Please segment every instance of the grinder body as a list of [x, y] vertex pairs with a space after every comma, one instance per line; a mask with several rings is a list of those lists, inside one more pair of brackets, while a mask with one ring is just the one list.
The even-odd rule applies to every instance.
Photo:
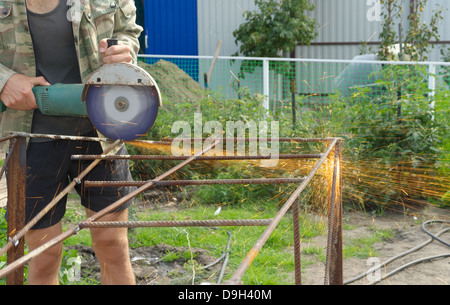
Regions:
[[[154, 124], [161, 102], [161, 94], [155, 81], [146, 71], [134, 65], [128, 64], [108, 64], [95, 71], [85, 84], [57, 84], [49, 86], [37, 86], [32, 89], [39, 109], [43, 115], [60, 116], [88, 117], [94, 126], [104, 135], [112, 139], [117, 139], [129, 141], [144, 135]], [[0, 100], [0, 113], [7, 109]]]
[[[37, 86], [32, 89], [38, 107], [42, 114], [54, 116], [66, 116], [87, 117], [86, 103], [82, 102], [82, 96], [84, 85], [80, 84], [56, 84], [49, 86]], [[7, 107], [0, 101], [0, 112], [6, 111]]]

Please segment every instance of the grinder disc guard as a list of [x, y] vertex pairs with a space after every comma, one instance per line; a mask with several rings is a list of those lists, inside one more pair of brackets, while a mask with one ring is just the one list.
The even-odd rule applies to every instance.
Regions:
[[156, 88], [152, 86], [106, 85], [94, 85], [89, 87], [86, 98], [86, 106], [89, 117], [92, 123], [98, 130], [102, 134], [112, 139], [119, 139], [125, 141], [133, 140], [146, 134], [153, 125], [155, 123], [160, 103], [159, 96]]

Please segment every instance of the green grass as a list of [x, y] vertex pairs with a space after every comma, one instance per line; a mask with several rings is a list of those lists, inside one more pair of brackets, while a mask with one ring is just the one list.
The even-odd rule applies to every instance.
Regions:
[[[226, 230], [230, 231], [232, 236], [228, 266], [224, 281], [231, 276], [266, 228], [264, 227], [245, 227], [205, 228], [189, 227], [187, 228], [137, 228], [129, 230], [130, 247], [154, 246], [164, 244], [174, 247], [180, 247], [179, 251], [167, 251], [160, 259], [165, 262], [171, 262], [181, 258], [187, 261], [185, 268], [197, 268], [198, 262], [190, 262], [192, 253], [188, 247], [205, 249], [209, 255], [219, 258], [225, 249], [229, 238]], [[253, 285], [273, 285], [292, 284], [294, 271], [292, 213], [289, 211], [271, 235], [243, 277], [244, 284]], [[190, 202], [183, 202], [176, 210], [170, 211], [146, 209], [142, 209], [135, 207], [130, 208], [130, 220], [180, 220], [272, 218], [280, 208], [278, 204], [268, 201], [262, 209], [262, 202], [256, 202], [245, 204], [224, 206], [218, 215], [213, 215], [217, 208], [213, 205], [197, 204]], [[326, 249], [313, 244], [309, 245], [309, 240], [320, 235], [325, 236], [327, 229], [325, 218], [321, 219], [313, 218], [305, 213], [300, 213], [300, 219], [301, 237], [303, 246], [302, 254], [307, 255], [302, 257], [302, 269], [318, 261], [324, 263]], [[394, 232], [390, 229], [380, 229], [372, 227], [372, 232], [366, 236], [344, 241], [344, 260], [353, 257], [364, 259], [377, 255], [375, 248], [376, 243], [392, 238]], [[84, 218], [83, 209], [75, 206], [69, 206], [64, 223], [66, 228]], [[64, 241], [64, 245], [81, 244], [91, 246], [89, 230], [82, 230], [77, 234]], [[4, 220], [4, 210], [0, 210], [0, 246], [6, 241], [6, 224]], [[76, 284], [82, 285], [97, 284], [86, 278]], [[72, 250], [65, 255], [66, 259], [77, 255]], [[0, 265], [5, 263], [7, 257], [3, 256], [0, 260]], [[346, 230], [353, 230], [354, 226], [344, 226]], [[62, 273], [65, 267], [63, 258]], [[1, 279], [0, 284], [5, 284]]]
[[363, 259], [376, 256], [378, 255], [374, 247], [375, 243], [387, 240], [393, 237], [394, 233], [393, 233], [392, 229], [388, 229], [380, 230], [372, 227], [373, 233], [368, 236], [366, 236], [350, 240], [345, 246], [344, 244], [343, 253], [345, 258], [355, 257]]
[[[130, 247], [152, 246], [160, 244], [168, 244], [175, 247], [189, 247], [200, 248], [208, 250], [210, 255], [218, 257], [225, 251], [228, 240], [227, 229], [232, 235], [230, 251], [230, 257], [228, 265], [229, 272], [225, 276], [225, 281], [239, 265], [245, 256], [264, 231], [266, 227], [232, 227], [212, 229], [208, 228], [138, 228], [130, 230]], [[289, 284], [291, 280], [289, 274], [294, 271], [294, 262], [292, 250], [293, 239], [292, 224], [292, 214], [285, 216], [271, 235], [243, 278], [244, 284]], [[261, 202], [237, 206], [224, 206], [218, 216], [214, 215], [216, 206], [199, 204], [169, 212], [161, 211], [136, 211], [132, 214], [132, 218], [143, 221], [156, 220], [181, 220], [228, 219], [257, 219], [273, 217], [279, 209], [279, 205], [272, 203], [266, 204], [264, 210], [261, 209]], [[307, 216], [301, 216], [301, 236], [310, 238], [325, 233], [325, 227], [323, 223], [313, 221]], [[173, 260], [184, 254], [176, 253], [166, 253], [164, 260]]]
[[[182, 258], [188, 261], [192, 258], [188, 247], [206, 249], [208, 255], [219, 258], [225, 250], [229, 239], [226, 229], [232, 234], [228, 266], [224, 280], [231, 276], [266, 228], [262, 227], [237, 227], [211, 228], [196, 227], [176, 228], [134, 228], [129, 230], [130, 248], [147, 247], [164, 244], [174, 247], [181, 247], [182, 251], [169, 251], [160, 259], [165, 262], [169, 262]], [[181, 203], [176, 210], [170, 211], [162, 209], [144, 209], [132, 206], [130, 210], [130, 220], [140, 221], [161, 220], [195, 220], [218, 219], [262, 219], [274, 217], [281, 207], [277, 201], [268, 201], [265, 197], [241, 204], [231, 204], [222, 206], [220, 213], [216, 216], [217, 205], [200, 203], [198, 197]], [[290, 210], [271, 235], [243, 278], [244, 284], [292, 284], [292, 275], [294, 271], [292, 215]], [[326, 234], [326, 224], [311, 218], [305, 214], [300, 214], [301, 239], [308, 239], [319, 235]], [[85, 218], [84, 210], [70, 203], [64, 219], [64, 230]], [[82, 230], [75, 235], [64, 241], [65, 246], [81, 244], [92, 246], [89, 230]], [[304, 266], [309, 262], [301, 261]]]

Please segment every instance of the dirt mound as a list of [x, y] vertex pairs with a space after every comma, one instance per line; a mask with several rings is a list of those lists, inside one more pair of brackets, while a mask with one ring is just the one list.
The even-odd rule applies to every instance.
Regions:
[[171, 62], [163, 60], [160, 60], [153, 64], [148, 64], [143, 62], [139, 62], [138, 65], [146, 70], [154, 78], [158, 85], [163, 96], [163, 104], [165, 99], [174, 102], [198, 102], [202, 97], [202, 88], [197, 82], [184, 71], [175, 64]]

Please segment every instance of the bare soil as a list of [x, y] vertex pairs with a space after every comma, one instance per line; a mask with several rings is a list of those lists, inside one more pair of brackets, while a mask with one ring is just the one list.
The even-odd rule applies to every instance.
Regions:
[[[422, 223], [428, 220], [450, 220], [450, 210], [431, 207], [409, 214], [391, 214], [380, 216], [370, 215], [354, 212], [344, 212], [344, 230], [343, 235], [344, 245], [352, 240], [373, 234], [374, 230], [387, 229], [392, 229], [394, 234], [392, 238], [374, 244], [375, 252], [373, 256], [382, 263], [393, 257], [402, 253], [431, 239], [422, 229]], [[378, 283], [380, 285], [448, 285], [450, 281], [450, 257], [413, 265], [389, 277]], [[450, 253], [450, 249], [441, 243], [434, 241], [417, 251], [396, 260], [381, 269], [379, 273], [381, 277], [403, 265], [416, 260], [436, 255]], [[302, 260], [311, 260], [315, 262], [302, 270], [302, 279], [304, 284], [314, 285], [323, 283], [324, 265], [315, 255], [302, 254]], [[351, 257], [353, 258], [344, 258], [344, 281], [351, 279], [364, 272], [373, 266], [367, 258], [362, 259]], [[444, 224], [430, 224], [425, 228], [434, 235], [449, 226]], [[326, 236], [320, 236], [313, 239], [311, 243], [315, 243], [320, 247], [326, 247]], [[357, 281], [350, 283], [359, 285], [370, 284], [370, 279], [376, 279], [372, 273], [369, 277], [364, 277]], [[450, 242], [450, 231], [439, 237], [448, 243]], [[303, 247], [309, 246], [305, 244]]]
[[[137, 285], [175, 285], [196, 284], [209, 281], [216, 282], [222, 264], [216, 264], [206, 269], [202, 269], [201, 266], [207, 266], [218, 259], [209, 255], [206, 250], [196, 248], [178, 247], [174, 247], [164, 244], [148, 247], [141, 247], [129, 250], [133, 268], [136, 278]], [[92, 248], [84, 245], [68, 246], [67, 249], [75, 249], [82, 258], [81, 271], [82, 276], [100, 282], [100, 267], [96, 259]], [[188, 253], [187, 257], [182, 257], [172, 260], [163, 260], [167, 253]], [[189, 255], [192, 253], [195, 263], [190, 263]]]

